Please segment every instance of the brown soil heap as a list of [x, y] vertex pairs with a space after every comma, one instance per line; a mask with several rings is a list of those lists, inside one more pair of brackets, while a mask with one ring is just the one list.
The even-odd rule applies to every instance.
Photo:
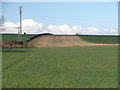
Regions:
[[74, 35], [54, 35], [47, 33], [43, 34], [39, 34], [28, 39], [24, 41], [4, 41], [0, 42], [0, 47], [70, 47], [85, 46], [101, 46], [106, 45], [104, 46], [110, 45], [114, 45], [112, 46], [116, 45], [120, 45], [120, 44], [99, 44], [93, 43], [86, 41], [85, 41], [78, 36]]
[[23, 41], [2, 41], [1, 43], [0, 41], [0, 46], [5, 47], [23, 47], [24, 43]]
[[83, 40], [79, 37], [74, 35], [41, 35], [43, 36], [39, 36], [35, 38], [28, 42], [28, 46], [35, 47], [68, 47], [79, 46], [83, 46], [93, 44], [91, 43]]

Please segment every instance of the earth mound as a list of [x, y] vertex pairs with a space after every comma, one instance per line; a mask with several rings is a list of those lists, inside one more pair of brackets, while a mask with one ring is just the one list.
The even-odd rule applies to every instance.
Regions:
[[29, 46], [32, 47], [71, 47], [80, 46], [84, 46], [92, 44], [92, 43], [82, 40], [81, 38], [75, 35], [54, 35], [51, 34], [47, 35], [38, 35], [34, 37], [31, 37], [34, 39], [31, 39], [28, 43]]

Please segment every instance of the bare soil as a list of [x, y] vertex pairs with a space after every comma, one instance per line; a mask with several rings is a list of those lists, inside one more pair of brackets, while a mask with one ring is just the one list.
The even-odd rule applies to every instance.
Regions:
[[68, 35], [42, 35], [44, 36], [40, 36], [35, 38], [29, 42], [28, 41], [28, 46], [31, 47], [70, 47], [85, 46], [94, 46], [109, 45], [119, 45], [117, 44], [98, 44], [85, 41], [79, 37], [78, 36]]
[[4, 41], [0, 42], [0, 47], [9, 47], [7, 48], [14, 47], [25, 47], [24, 43], [26, 42], [23, 41]]

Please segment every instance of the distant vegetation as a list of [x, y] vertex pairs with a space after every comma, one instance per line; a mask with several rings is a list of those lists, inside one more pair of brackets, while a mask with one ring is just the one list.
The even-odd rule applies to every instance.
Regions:
[[[86, 41], [96, 43], [110, 44], [117, 44], [118, 42], [118, 36], [103, 36], [89, 35], [78, 35], [79, 37]], [[16, 34], [3, 34], [2, 36], [2, 40], [5, 41], [14, 40], [18, 40], [18, 35]], [[22, 40], [25, 40], [36, 35], [37, 34], [27, 34], [22, 36]]]
[[[92, 42], [95, 43], [110, 44], [118, 44], [118, 36], [109, 36], [99, 35], [101, 36], [97, 35], [79, 35], [79, 37], [86, 41]], [[120, 43], [120, 42], [119, 41], [119, 43]]]
[[[3, 34], [2, 37], [3, 42], [4, 41], [17, 40], [18, 40], [18, 35], [16, 34]], [[22, 40], [25, 40], [31, 37], [37, 35], [35, 34], [28, 34], [24, 35], [23, 33], [22, 38]]]

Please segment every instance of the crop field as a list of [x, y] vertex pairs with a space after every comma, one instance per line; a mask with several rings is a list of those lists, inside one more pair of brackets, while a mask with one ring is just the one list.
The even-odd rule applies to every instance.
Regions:
[[98, 35], [100, 36], [94, 35], [79, 35], [79, 37], [86, 41], [92, 42], [95, 43], [110, 44], [118, 44], [119, 43], [120, 45], [119, 39], [118, 41], [119, 37], [120, 36], [104, 36]]
[[[18, 40], [18, 35], [16, 34], [2, 34], [2, 40], [4, 41], [17, 40]], [[28, 34], [24, 35], [23, 33], [22, 38], [22, 40], [25, 40], [33, 36], [35, 36], [35, 34]]]
[[[3, 72], [2, 79], [2, 84], [3, 88], [117, 88], [118, 86], [118, 46], [116, 45], [111, 46], [107, 45], [109, 46], [96, 46], [66, 47], [55, 47], [35, 48], [3, 48], [2, 51], [2, 74]], [[78, 37], [82, 38], [75, 43], [80, 42], [83, 44], [84, 40], [90, 42], [96, 43], [113, 44], [117, 44], [118, 42], [118, 37], [116, 36], [87, 36], [81, 35]], [[2, 36], [2, 40], [5, 41], [17, 40], [17, 34], [3, 34]], [[23, 35], [23, 40], [25, 40], [33, 36], [35, 36], [35, 34], [29, 34], [27, 35]], [[57, 40], [57, 36], [55, 39]], [[64, 40], [66, 39], [62, 39], [60, 40]], [[44, 39], [47, 38], [46, 36]], [[70, 38], [72, 39], [71, 40], [75, 38]]]
[[86, 47], [71, 47], [51, 48], [3, 48], [2, 52], [2, 56], [3, 82], [3, 88], [78, 88], [117, 88], [118, 86], [118, 47], [116, 46], [88, 46]]

